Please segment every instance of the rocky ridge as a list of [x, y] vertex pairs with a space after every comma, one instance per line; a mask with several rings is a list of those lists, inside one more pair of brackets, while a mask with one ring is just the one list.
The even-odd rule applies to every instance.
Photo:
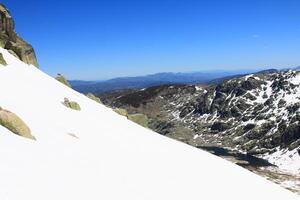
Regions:
[[35, 52], [32, 46], [20, 37], [16, 32], [15, 27], [15, 23], [8, 9], [2, 4], [0, 4], [0, 47], [7, 49], [12, 54], [24, 62], [28, 64], [31, 64], [37, 67], [38, 67], [38, 63], [36, 57]]
[[111, 104], [116, 107], [122, 107], [133, 113], [144, 113], [150, 118], [151, 122], [149, 127], [162, 134], [190, 144], [194, 146], [211, 145], [232, 149], [266, 159], [270, 162], [284, 169], [295, 171], [300, 171], [300, 73], [292, 70], [283, 72], [270, 72], [249, 75], [229, 80], [217, 85], [170, 85], [154, 87], [123, 95], [116, 96]]

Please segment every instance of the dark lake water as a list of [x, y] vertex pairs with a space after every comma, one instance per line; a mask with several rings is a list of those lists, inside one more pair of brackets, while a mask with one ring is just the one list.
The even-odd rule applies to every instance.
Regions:
[[211, 146], [198, 146], [198, 148], [205, 150], [217, 156], [224, 157], [231, 157], [238, 162], [235, 163], [237, 164], [244, 167], [250, 166], [252, 167], [256, 167], [275, 166], [266, 160], [247, 154], [243, 154], [238, 152], [226, 149], [221, 147]]

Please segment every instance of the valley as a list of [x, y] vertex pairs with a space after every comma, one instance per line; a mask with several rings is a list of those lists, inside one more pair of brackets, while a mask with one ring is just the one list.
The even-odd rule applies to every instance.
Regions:
[[[132, 63], [150, 72], [155, 65], [157, 71], [174, 68], [158, 69], [170, 60], [186, 69], [193, 56], [187, 51], [185, 56], [178, 52], [184, 59], [181, 63], [171, 54], [166, 57], [166, 45], [157, 46], [158, 56], [143, 57], [150, 52], [150, 45], [134, 45], [141, 42], [137, 36], [143, 35], [142, 39], [155, 44], [163, 41], [152, 30], [163, 21], [162, 16], [152, 24], [140, 19], [138, 26], [151, 27], [149, 38], [145, 31], [131, 34], [136, 25], [126, 26], [137, 18], [136, 12], [141, 10], [145, 16], [150, 5], [135, 7], [135, 2], [115, 2], [109, 7], [110, 2], [83, 2], [55, 4], [47, 1], [22, 3], [7, 1], [20, 18], [32, 23], [20, 26], [22, 34], [27, 32], [40, 52], [36, 53], [34, 48], [17, 33], [14, 19], [5, 5], [0, 2], [0, 160], [0, 200], [100, 200], [167, 200], [231, 199], [235, 200], [274, 199], [295, 200], [300, 198], [300, 77], [299, 67], [284, 70], [270, 69], [261, 71], [244, 69], [178, 73], [160, 73], [143, 76], [115, 78], [105, 81], [69, 81], [64, 75], [76, 77], [109, 76], [134, 72]], [[203, 54], [203, 58], [216, 60], [215, 49], [213, 57]], [[163, 9], [162, 15], [173, 6], [173, 2]], [[111, 32], [113, 23], [119, 28]], [[131, 13], [131, 7], [140, 8]], [[203, 46], [206, 52], [211, 45]], [[136, 42], [129, 42], [132, 35]], [[81, 17], [77, 17], [79, 9], [82, 13]], [[143, 60], [147, 65], [138, 65]], [[155, 5], [155, 14], [159, 6]], [[181, 28], [171, 33], [180, 32]], [[39, 62], [36, 55], [41, 55]], [[134, 19], [125, 18], [131, 15]], [[93, 8], [98, 15], [92, 13]], [[195, 68], [199, 63], [195, 60]], [[183, 7], [189, 3], [183, 2]], [[147, 52], [142, 50], [147, 46]]]
[[[107, 106], [126, 109], [130, 113], [143, 113], [149, 118], [149, 128], [161, 134], [171, 138], [208, 151], [229, 160], [288, 188], [299, 193], [300, 147], [300, 126], [299, 122], [300, 116], [300, 72], [290, 70], [288, 71], [276, 72], [268, 71], [230, 79], [218, 84], [210, 84], [190, 85], [178, 84], [157, 86], [139, 90], [121, 91], [101, 94], [97, 95]], [[285, 183], [289, 180], [289, 184]]]

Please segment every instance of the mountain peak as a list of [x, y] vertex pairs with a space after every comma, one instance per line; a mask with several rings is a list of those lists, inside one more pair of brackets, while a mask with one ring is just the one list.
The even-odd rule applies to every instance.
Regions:
[[31, 64], [37, 67], [38, 67], [38, 65], [35, 53], [33, 48], [30, 44], [25, 41], [16, 33], [14, 20], [11, 15], [8, 9], [2, 4], [0, 4], [0, 46], [6, 49], [12, 54], [24, 62], [28, 64]]

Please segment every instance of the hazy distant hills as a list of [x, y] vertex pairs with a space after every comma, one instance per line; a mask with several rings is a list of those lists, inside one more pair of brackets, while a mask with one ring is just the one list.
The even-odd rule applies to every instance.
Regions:
[[199, 83], [197, 84], [205, 83], [209, 83], [214, 80], [221, 80], [225, 77], [233, 77], [240, 74], [240, 75], [255, 72], [248, 70], [249, 71], [243, 70], [245, 71], [229, 71], [203, 72], [181, 73], [159, 73], [150, 75], [133, 77], [128, 77], [116, 78], [104, 81], [84, 81], [76, 80], [70, 81], [70, 83], [74, 89], [82, 93], [101, 93], [111, 91], [129, 89], [136, 89], [167, 84], [192, 84]]

